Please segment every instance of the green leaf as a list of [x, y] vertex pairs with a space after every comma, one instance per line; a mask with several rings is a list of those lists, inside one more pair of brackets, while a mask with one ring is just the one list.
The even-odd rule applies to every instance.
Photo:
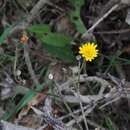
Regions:
[[45, 24], [36, 24], [38, 25], [33, 25], [27, 28], [27, 32], [28, 31], [32, 33], [35, 33], [40, 35], [44, 35], [42, 34], [47, 33], [51, 31], [49, 25]]
[[46, 84], [41, 85], [40, 83], [38, 86], [37, 84], [35, 91], [31, 90], [28, 91], [16, 106], [8, 112], [7, 112], [0, 118], [3, 120], [9, 120], [11, 118], [24, 107], [28, 104], [28, 101], [29, 103], [32, 99], [37, 93], [38, 91], [39, 93], [42, 89], [43, 91], [43, 89], [45, 85]]
[[69, 36], [53, 32], [51, 32], [51, 28], [50, 30], [49, 25], [44, 25], [44, 24], [42, 25], [34, 25], [28, 28], [28, 31], [31, 32], [36, 33], [36, 35], [43, 44], [44, 48], [45, 49], [50, 53], [54, 55], [56, 57], [66, 62], [67, 62], [71, 63], [75, 61], [75, 56], [74, 56], [72, 51], [70, 47], [70, 43], [72, 40], [73, 39]]
[[65, 62], [70, 63], [74, 63], [75, 61], [75, 57], [70, 47], [71, 46], [60, 47], [52, 46], [47, 44], [43, 44], [43, 47], [50, 53], [56, 57], [64, 61]]
[[43, 42], [45, 42], [47, 44], [59, 47], [63, 47], [70, 43], [72, 40], [73, 39], [69, 36], [53, 32], [51, 32], [51, 28], [50, 30], [49, 25], [48, 25], [42, 24], [44, 25], [34, 25], [28, 28], [28, 31], [31, 32], [36, 33], [36, 35], [39, 39], [40, 40]]
[[0, 37], [0, 45], [5, 41], [10, 32], [12, 28], [12, 26], [11, 26], [7, 28], [6, 28], [3, 33]]
[[111, 120], [110, 118], [106, 118], [106, 120], [105, 118], [106, 124], [109, 130], [117, 130], [114, 124]]
[[72, 40], [72, 38], [66, 35], [61, 34], [57, 33], [50, 33], [52, 32], [48, 33], [44, 35], [43, 36], [41, 40], [45, 43], [49, 45], [52, 45], [58, 47], [66, 47], [64, 46], [69, 45]]
[[84, 4], [84, 0], [69, 0], [69, 2], [73, 5], [75, 9], [71, 11], [70, 12], [69, 17], [70, 15], [71, 21], [75, 24], [77, 31], [79, 31], [80, 33], [84, 33], [86, 30], [86, 29], [83, 22], [82, 21], [80, 15], [80, 10], [81, 8]]
[[12, 111], [7, 112], [3, 115], [1, 119], [4, 120], [8, 120], [9, 119], [14, 115], [26, 105], [27, 105], [28, 102], [32, 100], [32, 99], [36, 94], [36, 92], [35, 92], [31, 90], [28, 92], [27, 93], [22, 99], [16, 106], [16, 107], [11, 110]]
[[70, 3], [76, 7], [82, 6], [84, 4], [84, 0], [68, 0]]

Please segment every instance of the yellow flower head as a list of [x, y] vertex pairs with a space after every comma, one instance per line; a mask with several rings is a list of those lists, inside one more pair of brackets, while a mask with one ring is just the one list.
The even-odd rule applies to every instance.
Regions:
[[86, 43], [80, 47], [79, 50], [79, 54], [83, 55], [81, 56], [84, 57], [86, 61], [90, 61], [91, 62], [96, 56], [97, 58], [98, 52], [97, 48], [96, 50], [97, 45], [94, 43]]

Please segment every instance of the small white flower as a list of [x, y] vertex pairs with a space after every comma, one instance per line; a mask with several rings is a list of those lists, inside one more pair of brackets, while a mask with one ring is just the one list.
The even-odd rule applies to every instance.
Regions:
[[21, 74], [21, 70], [17, 70], [16, 73], [17, 76], [20, 76]]
[[52, 73], [51, 72], [48, 76], [49, 79], [52, 80], [54, 78]]

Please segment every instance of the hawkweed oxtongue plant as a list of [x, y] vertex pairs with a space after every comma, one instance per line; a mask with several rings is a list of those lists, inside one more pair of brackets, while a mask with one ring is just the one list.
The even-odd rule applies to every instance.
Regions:
[[81, 57], [77, 59], [80, 59], [82, 56], [83, 60], [83, 62], [81, 65], [80, 60], [78, 60], [79, 62], [79, 72], [80, 70], [79, 74], [81, 72], [86, 62], [92, 62], [98, 55], [99, 50], [97, 48], [97, 44], [96, 44], [92, 42], [89, 42], [85, 43], [79, 47], [79, 55], [80, 53], [79, 57]]
[[[77, 60], [78, 60], [78, 73], [77, 86], [76, 84], [77, 88], [76, 86], [77, 90], [77, 95], [79, 99], [80, 103], [80, 105], [82, 113], [85, 126], [87, 130], [88, 130], [88, 126], [87, 121], [85, 115], [85, 113], [83, 107], [82, 101], [80, 99], [80, 74], [86, 62], [92, 62], [92, 60], [93, 60], [97, 57], [98, 53], [97, 45], [95, 43], [91, 43], [90, 42], [86, 43], [79, 47], [79, 53], [80, 55]], [[80, 58], [83, 57], [83, 62], [81, 65]]]
[[[86, 43], [85, 43], [79, 47], [79, 54], [81, 54], [77, 57], [78, 63], [78, 77], [77, 86], [79, 87], [77, 87], [79, 91], [79, 89], [80, 83], [79, 85], [80, 79], [80, 74], [82, 70], [84, 67], [85, 64], [86, 66], [86, 62], [91, 62], [98, 56], [98, 52], [99, 50], [97, 48], [97, 44], [96, 44], [92, 42], [93, 43], [88, 42]], [[83, 58], [83, 62], [81, 64], [80, 59]], [[85, 70], [86, 72], [86, 69]]]

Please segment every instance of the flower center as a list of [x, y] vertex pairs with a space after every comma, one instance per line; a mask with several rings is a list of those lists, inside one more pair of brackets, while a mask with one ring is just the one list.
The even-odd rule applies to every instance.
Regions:
[[91, 50], [87, 50], [86, 53], [87, 58], [88, 57], [92, 57], [93, 54]]

